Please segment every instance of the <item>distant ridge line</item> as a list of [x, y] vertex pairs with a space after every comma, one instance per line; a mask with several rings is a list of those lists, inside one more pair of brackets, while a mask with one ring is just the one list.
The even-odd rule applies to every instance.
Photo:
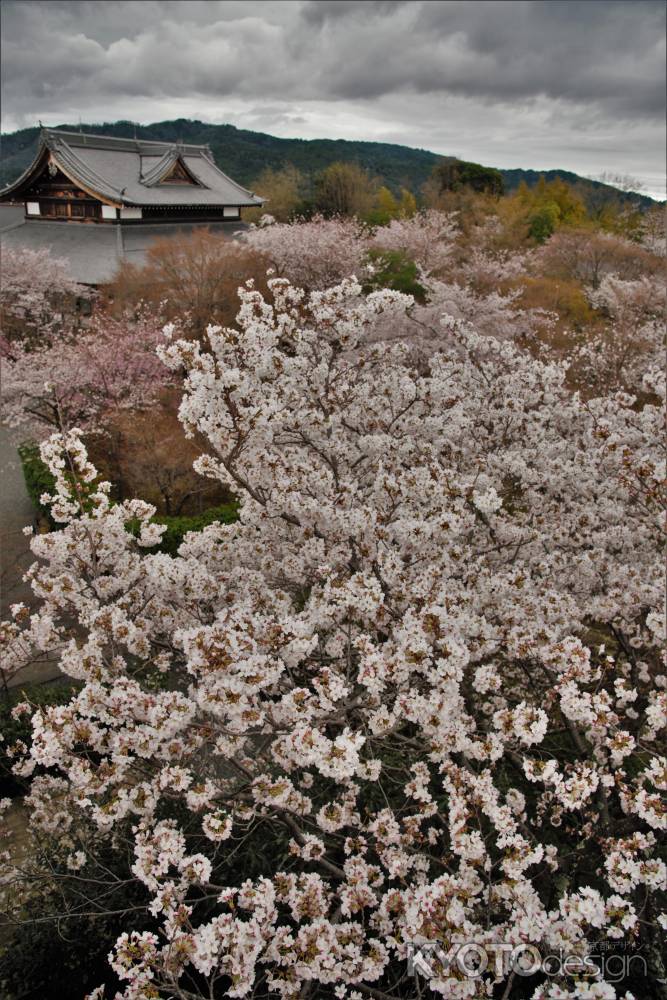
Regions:
[[[141, 125], [125, 120], [100, 124], [65, 123], [50, 128], [78, 132], [151, 142], [182, 142], [190, 145], [209, 145], [219, 167], [247, 188], [266, 167], [277, 169], [289, 163], [305, 173], [312, 176], [337, 160], [356, 162], [397, 192], [404, 185], [417, 194], [436, 163], [449, 157], [428, 150], [391, 143], [340, 139], [295, 139], [275, 137], [270, 134], [241, 129], [229, 124], [213, 124], [187, 119], [177, 119]], [[584, 196], [608, 193], [610, 198], [647, 208], [661, 203], [645, 194], [622, 191], [602, 182], [589, 179], [563, 169], [539, 170], [516, 168], [498, 168], [504, 179], [508, 191], [514, 190], [523, 179], [531, 187], [541, 175], [548, 180], [560, 177], [567, 182], [578, 186]], [[1, 134], [0, 188], [14, 181], [32, 161], [39, 139], [40, 127], [36, 127]]]

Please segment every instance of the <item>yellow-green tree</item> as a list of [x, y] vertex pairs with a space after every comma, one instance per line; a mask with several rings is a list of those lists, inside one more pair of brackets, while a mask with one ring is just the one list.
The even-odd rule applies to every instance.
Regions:
[[400, 218], [409, 218], [415, 215], [417, 208], [417, 203], [415, 198], [411, 191], [402, 187], [398, 213]]
[[559, 177], [548, 183], [542, 175], [534, 188], [530, 189], [525, 184], [521, 184], [516, 197], [525, 208], [528, 227], [528, 235], [537, 242], [543, 242], [559, 228], [563, 226], [581, 226], [586, 222], [587, 216], [586, 207], [582, 199], [573, 188]]
[[306, 177], [295, 167], [290, 163], [278, 169], [266, 168], [253, 183], [252, 189], [267, 200], [265, 207], [244, 210], [244, 219], [251, 222], [256, 222], [261, 215], [267, 213], [273, 216], [278, 222], [285, 222], [291, 219], [304, 197], [307, 187]]
[[375, 196], [376, 183], [365, 170], [356, 164], [340, 162], [335, 162], [327, 167], [318, 177], [316, 187], [316, 206], [324, 215], [365, 216], [372, 210]]
[[397, 199], [390, 189], [383, 185], [377, 191], [373, 208], [365, 217], [368, 224], [381, 226], [386, 225], [394, 219], [411, 217], [417, 212], [417, 203], [413, 194], [407, 188], [401, 188], [400, 199]]
[[397, 217], [399, 210], [399, 204], [393, 194], [386, 186], [381, 186], [378, 191], [376, 197], [376, 207], [382, 213], [388, 216], [389, 219]]
[[374, 226], [383, 226], [388, 224], [393, 219], [397, 218], [399, 214], [399, 203], [391, 191], [385, 186], [381, 186], [376, 192], [372, 209], [365, 216], [365, 221]]
[[541, 176], [538, 183], [530, 189], [523, 181], [516, 192], [499, 203], [498, 211], [504, 224], [506, 238], [512, 243], [521, 243], [527, 239], [542, 244], [558, 229], [565, 227], [580, 227], [587, 224], [588, 218], [585, 203], [577, 191], [559, 177], [549, 183]]

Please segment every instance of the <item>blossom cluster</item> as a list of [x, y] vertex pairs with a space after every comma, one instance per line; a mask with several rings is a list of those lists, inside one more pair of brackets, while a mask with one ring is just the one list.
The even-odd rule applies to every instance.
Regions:
[[[657, 849], [664, 830], [666, 675], [660, 642], [664, 591], [661, 512], [664, 508], [663, 404], [615, 392], [584, 400], [566, 387], [566, 365], [541, 362], [510, 339], [480, 332], [462, 317], [440, 316], [443, 332], [416, 365], [407, 339], [389, 334], [410, 322], [411, 301], [387, 290], [365, 296], [355, 279], [308, 293], [280, 277], [270, 281], [270, 298], [244, 288], [236, 329], [209, 328], [207, 345], [171, 339], [159, 353], [172, 372], [186, 371], [180, 417], [186, 432], [209, 442], [197, 471], [220, 481], [241, 499], [240, 521], [188, 535], [176, 556], [149, 553], [152, 508], [138, 501], [111, 506], [75, 435], [54, 437], [41, 451], [58, 483], [54, 510], [63, 528], [31, 540], [37, 561], [28, 573], [41, 607], [29, 621], [16, 623], [11, 648], [59, 648], [61, 669], [80, 684], [69, 705], [36, 710], [25, 775], [41, 764], [59, 775], [33, 781], [44, 818], [49, 794], [92, 822], [101, 836], [130, 836], [136, 878], [160, 931], [122, 934], [111, 957], [125, 1000], [178, 993], [180, 982], [208, 982], [201, 995], [303, 997], [408, 996], [408, 953], [425, 942], [529, 945], [585, 957], [611, 940], [648, 941], [654, 962], [665, 871]], [[235, 880], [224, 861], [260, 831], [284, 848], [256, 877]], [[451, 967], [429, 981], [431, 991], [453, 999], [491, 995], [496, 973], [467, 978]], [[534, 998], [612, 997], [613, 985], [563, 974], [535, 988]], [[124, 529], [129, 518], [141, 522], [138, 541]], [[280, 226], [255, 231], [279, 236]]]
[[67, 261], [53, 256], [43, 249], [20, 249], [3, 247], [2, 258], [2, 280], [0, 284], [0, 323], [3, 341], [45, 341], [52, 334], [61, 330], [74, 313], [76, 300], [80, 297], [89, 298], [91, 293], [72, 279]]
[[59, 426], [103, 429], [108, 414], [122, 410], [146, 408], [154, 403], [162, 389], [175, 381], [156, 356], [156, 347], [163, 341], [162, 324], [145, 310], [139, 310], [137, 314], [118, 317], [102, 312], [96, 313], [84, 328], [76, 329], [67, 328], [44, 338], [38, 343], [15, 342], [7, 345], [3, 362], [3, 389], [4, 419], [9, 425], [28, 428], [34, 437], [42, 437]]

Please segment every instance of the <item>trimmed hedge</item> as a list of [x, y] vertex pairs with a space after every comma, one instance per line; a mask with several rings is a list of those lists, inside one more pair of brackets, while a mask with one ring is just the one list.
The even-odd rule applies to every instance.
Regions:
[[[167, 525], [160, 544], [146, 551], [161, 552], [175, 555], [186, 533], [193, 531], [199, 531], [213, 523], [231, 524], [238, 520], [239, 505], [237, 501], [227, 503], [209, 508], [199, 515], [189, 516], [174, 516], [158, 515], [151, 519], [154, 524]], [[128, 530], [134, 535], [138, 534], [138, 525], [135, 521], [127, 525]]]
[[[157, 515], [151, 520], [155, 523], [167, 526], [160, 544], [146, 551], [157, 551], [175, 555], [186, 533], [200, 530], [213, 523], [231, 524], [238, 520], [239, 504], [236, 500], [208, 508], [200, 514], [191, 516], [175, 516]], [[50, 509], [41, 502], [41, 496], [45, 493], [53, 493], [55, 480], [41, 459], [38, 446], [30, 441], [19, 446], [18, 451], [21, 461], [27, 490], [33, 504], [40, 515], [46, 519], [52, 529], [57, 529], [58, 525], [51, 516]], [[130, 521], [126, 527], [129, 532], [135, 536], [138, 532], [138, 524]]]
[[23, 474], [28, 494], [35, 508], [41, 516], [47, 519], [51, 527], [55, 526], [49, 507], [45, 506], [40, 499], [44, 493], [52, 494], [55, 487], [55, 479], [41, 459], [38, 445], [32, 442], [24, 442], [18, 446], [18, 453], [21, 461]]

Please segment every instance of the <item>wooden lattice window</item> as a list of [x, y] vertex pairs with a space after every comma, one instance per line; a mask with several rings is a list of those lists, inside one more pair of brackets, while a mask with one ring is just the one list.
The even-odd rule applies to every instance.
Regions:
[[49, 199], [40, 199], [40, 213], [42, 217], [61, 219], [96, 220], [101, 218], [101, 204], [91, 201], [84, 201]]

